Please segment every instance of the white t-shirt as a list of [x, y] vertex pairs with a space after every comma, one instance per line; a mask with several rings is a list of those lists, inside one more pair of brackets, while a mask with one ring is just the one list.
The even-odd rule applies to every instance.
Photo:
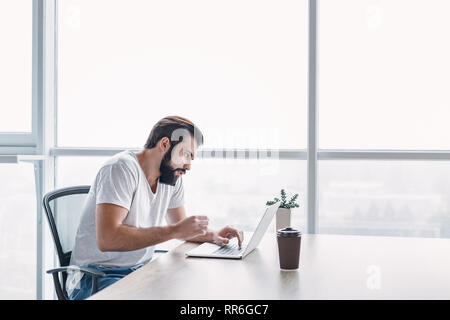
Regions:
[[179, 207], [184, 204], [184, 193], [182, 177], [178, 178], [175, 186], [160, 183], [158, 179], [156, 192], [153, 193], [134, 152], [130, 151], [123, 151], [107, 161], [99, 171], [92, 185], [84, 206], [76, 236], [75, 243], [71, 258], [71, 265], [84, 266], [91, 264], [106, 266], [129, 267], [146, 263], [151, 260], [154, 250], [154, 246], [147, 247], [142, 249], [124, 252], [103, 252], [99, 250], [96, 239], [96, 232], [95, 217], [97, 204], [106, 203], [114, 204], [128, 209], [128, 214], [122, 223], [139, 228], [145, 228], [162, 225], [167, 209]]

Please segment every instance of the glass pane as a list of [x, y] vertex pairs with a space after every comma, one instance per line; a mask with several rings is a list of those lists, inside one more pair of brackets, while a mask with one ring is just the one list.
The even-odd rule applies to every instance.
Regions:
[[319, 231], [325, 233], [401, 236], [434, 237], [450, 237], [450, 163], [446, 162], [364, 161], [320, 161], [319, 176]]
[[36, 202], [34, 166], [29, 163], [20, 163], [18, 164], [0, 164], [0, 195], [0, 275], [0, 299], [36, 299], [36, 227], [37, 223], [36, 218]]
[[302, 148], [306, 147], [307, 63], [307, 0], [244, 0], [220, 1], [216, 0], [166, 1], [133, 0], [129, 1], [97, 0], [81, 1], [66, 0], [58, 2], [58, 141], [61, 146], [142, 147], [156, 121], [167, 115], [179, 115], [187, 117], [199, 126], [205, 136], [205, 147], [270, 148]]
[[31, 132], [32, 126], [32, 91], [31, 87], [32, 81], [32, 0], [2, 0], [0, 3], [0, 39], [1, 43], [0, 58], [0, 132]]
[[[217, 228], [230, 224], [245, 230], [251, 230], [255, 227], [259, 217], [264, 213], [266, 201], [270, 200], [279, 195], [281, 188], [286, 189], [288, 196], [299, 193], [299, 201], [300, 207], [292, 210], [292, 225], [306, 232], [306, 161], [285, 160], [227, 159], [208, 159], [196, 158], [192, 164], [192, 169], [183, 177], [185, 185], [185, 205], [188, 215], [200, 214], [210, 216], [211, 227]], [[108, 158], [100, 157], [60, 157], [58, 161], [58, 179], [57, 183], [60, 187], [81, 184], [91, 184], [100, 166]], [[275, 226], [273, 222], [269, 230], [275, 231]], [[77, 171], [77, 175], [72, 174]]]
[[[292, 209], [292, 226], [306, 232], [306, 161], [287, 160], [225, 159], [195, 159], [191, 171], [183, 177], [186, 187], [186, 208], [190, 214], [204, 214], [210, 216], [210, 223], [213, 228], [219, 228], [229, 224], [234, 225], [247, 231], [253, 231], [266, 207], [266, 202], [276, 197], [280, 198], [280, 190], [284, 188], [290, 198], [295, 192], [299, 194], [299, 208]], [[268, 230], [275, 232], [275, 225], [274, 220]]]
[[57, 188], [69, 187], [73, 186], [82, 185], [91, 185], [95, 178], [98, 171], [101, 167], [104, 162], [107, 161], [108, 157], [87, 157], [78, 156], [74, 157], [57, 157], [57, 179], [56, 184]]
[[450, 149], [450, 127], [447, 122], [450, 117], [450, 58], [450, 42], [446, 40], [450, 37], [450, 21], [448, 17], [450, 2], [445, 0], [416, 1], [406, 0], [319, 0], [318, 53], [319, 73], [318, 77], [320, 148], [381, 149]]

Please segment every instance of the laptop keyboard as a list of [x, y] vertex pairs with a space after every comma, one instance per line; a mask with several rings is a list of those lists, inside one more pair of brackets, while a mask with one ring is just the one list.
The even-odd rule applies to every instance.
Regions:
[[225, 245], [213, 252], [213, 254], [232, 255], [236, 255], [244, 251], [245, 249], [245, 247], [241, 246], [243, 247], [239, 248], [238, 244], [228, 244], [230, 245]]

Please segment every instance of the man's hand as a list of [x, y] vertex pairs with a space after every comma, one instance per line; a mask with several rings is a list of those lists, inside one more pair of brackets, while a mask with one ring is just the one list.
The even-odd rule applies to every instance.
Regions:
[[239, 247], [241, 247], [243, 240], [243, 232], [236, 229], [230, 226], [227, 226], [218, 231], [213, 232], [213, 241], [214, 243], [222, 246], [228, 244], [230, 239], [237, 237], [238, 239], [238, 243]]
[[207, 229], [209, 221], [207, 216], [196, 215], [198, 216], [190, 216], [181, 220], [175, 224], [172, 225], [173, 233], [173, 237], [177, 239], [187, 240], [195, 237], [205, 235], [208, 229]]

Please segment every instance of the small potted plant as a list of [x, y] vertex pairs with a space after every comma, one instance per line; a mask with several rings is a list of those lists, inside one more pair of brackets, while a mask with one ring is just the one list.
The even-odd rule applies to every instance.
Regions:
[[[276, 214], [276, 230], [292, 226], [291, 225], [291, 209], [299, 207], [299, 205], [296, 201], [299, 195], [297, 193], [291, 197], [289, 201], [287, 201], [285, 189], [281, 189], [281, 198], [281, 202]], [[267, 201], [266, 204], [268, 206], [272, 205], [280, 201], [276, 196], [273, 201]]]

